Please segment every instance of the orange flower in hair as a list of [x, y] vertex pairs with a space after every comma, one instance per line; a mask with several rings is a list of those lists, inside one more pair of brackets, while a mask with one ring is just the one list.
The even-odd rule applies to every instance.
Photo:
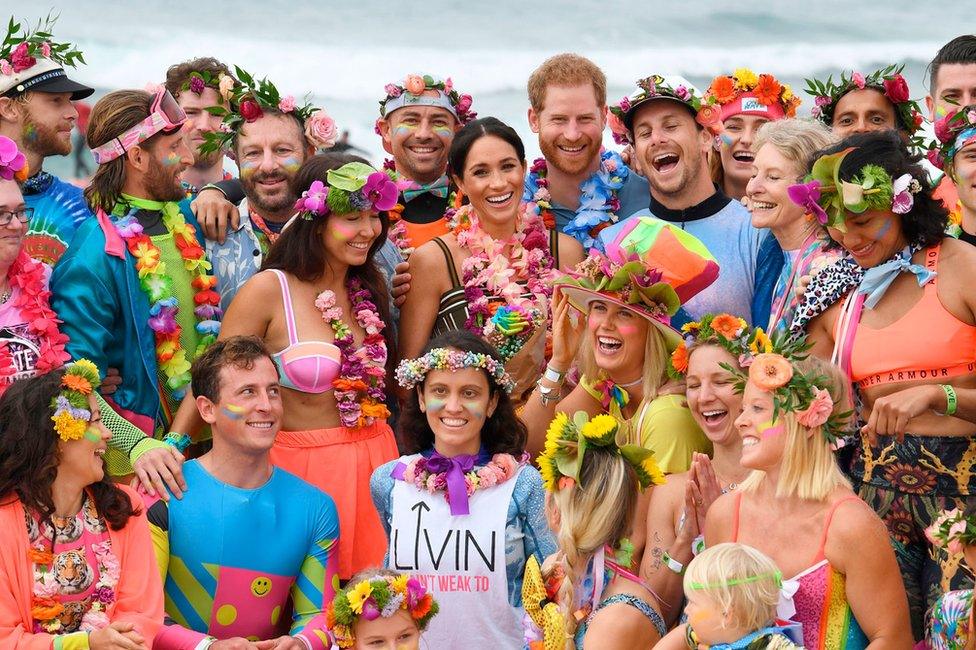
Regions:
[[749, 381], [765, 391], [773, 391], [787, 384], [793, 376], [793, 369], [791, 363], [784, 356], [774, 353], [764, 353], [756, 356], [749, 368]]
[[736, 96], [736, 91], [734, 82], [731, 77], [723, 75], [714, 78], [708, 89], [707, 93], [713, 96], [721, 104], [725, 104], [734, 100]]
[[67, 388], [78, 392], [84, 395], [89, 395], [92, 391], [92, 386], [89, 380], [82, 376], [73, 374], [65, 374], [62, 381], [62, 385]]
[[433, 598], [430, 593], [426, 593], [416, 606], [410, 613], [414, 619], [422, 619], [431, 609], [433, 602]]
[[720, 314], [713, 319], [711, 325], [713, 330], [728, 339], [732, 339], [738, 336], [747, 325], [743, 319], [727, 314]]
[[770, 106], [780, 101], [780, 94], [782, 90], [782, 86], [772, 75], [766, 74], [759, 75], [757, 86], [753, 90], [759, 102], [766, 106]]
[[682, 374], [687, 372], [689, 357], [686, 344], [683, 342], [671, 353], [671, 361], [673, 366], [676, 371]]

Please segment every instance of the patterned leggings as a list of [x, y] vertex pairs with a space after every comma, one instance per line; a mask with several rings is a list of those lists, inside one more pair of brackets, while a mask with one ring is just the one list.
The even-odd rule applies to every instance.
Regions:
[[860, 448], [854, 459], [852, 473], [859, 484], [858, 493], [875, 511], [887, 526], [908, 596], [913, 633], [917, 641], [923, 639], [925, 614], [941, 594], [949, 590], [973, 588], [971, 573], [961, 568], [962, 556], [950, 556], [945, 550], [933, 548], [923, 532], [945, 509], [962, 508], [976, 499], [976, 481], [976, 439], [953, 437], [927, 437], [906, 435], [904, 443], [898, 443], [890, 438], [880, 438], [877, 446]]

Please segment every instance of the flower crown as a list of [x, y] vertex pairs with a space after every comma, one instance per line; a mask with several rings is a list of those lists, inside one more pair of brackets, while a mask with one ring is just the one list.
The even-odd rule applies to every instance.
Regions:
[[325, 216], [331, 213], [338, 214], [348, 214], [354, 212], [368, 210], [377, 212], [390, 210], [396, 205], [399, 191], [389, 172], [377, 171], [370, 166], [359, 162], [350, 162], [338, 168], [327, 172], [328, 185], [319, 180], [313, 181], [308, 190], [304, 191], [293, 207], [303, 219], [311, 220], [318, 216]]
[[963, 510], [957, 508], [949, 511], [943, 511], [940, 515], [925, 531], [926, 538], [935, 546], [945, 548], [949, 553], [954, 555], [962, 553], [964, 547], [976, 544], [976, 514], [966, 515]]
[[794, 117], [798, 106], [802, 103], [801, 99], [795, 95], [789, 85], [780, 83], [772, 74], [757, 74], [748, 68], [739, 68], [734, 71], [732, 75], [721, 75], [714, 78], [705, 94], [706, 97], [713, 97], [717, 103], [723, 106], [734, 102], [744, 93], [754, 94], [759, 103], [767, 107], [779, 105], [787, 117]]
[[970, 105], [953, 110], [935, 122], [934, 129], [936, 139], [930, 143], [927, 158], [933, 165], [940, 169], [945, 169], [946, 164], [951, 163], [956, 153], [966, 145], [976, 139], [976, 105]]
[[748, 375], [728, 364], [720, 364], [736, 377], [736, 392], [742, 392], [747, 381], [772, 394], [774, 404], [773, 421], [777, 420], [782, 413], [793, 412], [799, 425], [810, 428], [820, 427], [822, 438], [835, 449], [844, 446], [844, 437], [850, 433], [849, 420], [854, 411], [833, 414], [834, 399], [827, 388], [831, 380], [822, 373], [816, 371], [804, 373], [795, 367], [795, 362], [806, 359], [811, 346], [802, 335], [791, 340], [787, 332], [778, 332], [770, 339], [763, 339], [762, 351], [739, 361], [741, 366], [748, 369]]
[[11, 139], [5, 136], [0, 136], [0, 179], [7, 180], [17, 180], [19, 183], [25, 181], [29, 176], [29, 167], [26, 161], [25, 155], [19, 151], [16, 143]]
[[851, 147], [837, 153], [821, 156], [814, 164], [804, 183], [790, 186], [787, 191], [790, 199], [816, 218], [820, 224], [845, 232], [846, 212], [851, 212], [859, 214], [869, 210], [890, 210], [897, 214], [907, 214], [913, 207], [915, 194], [922, 190], [921, 183], [910, 174], [906, 173], [894, 180], [882, 166], [871, 164], [866, 165], [849, 181], [840, 180], [840, 168], [845, 157], [856, 148]]
[[536, 460], [546, 489], [552, 491], [575, 486], [579, 483], [584, 455], [588, 448], [603, 448], [618, 454], [634, 469], [641, 489], [664, 483], [665, 477], [656, 462], [652, 451], [639, 445], [626, 443], [619, 431], [619, 422], [612, 416], [605, 414], [598, 415], [590, 419], [586, 412], [578, 411], [571, 418], [565, 413], [559, 411], [548, 427], [544, 450]]
[[91, 415], [88, 398], [101, 383], [98, 369], [94, 363], [86, 359], [80, 359], [66, 367], [61, 383], [63, 390], [51, 400], [51, 407], [54, 412], [51, 418], [54, 423], [55, 431], [62, 441], [81, 439], [88, 428]]
[[663, 274], [656, 269], [646, 267], [637, 253], [628, 253], [624, 264], [619, 264], [594, 249], [590, 251], [588, 257], [578, 264], [570, 274], [559, 279], [556, 283], [568, 285], [616, 299], [656, 320], [669, 324], [671, 318], [680, 308], [681, 303], [673, 286], [663, 279]]
[[[477, 118], [477, 113], [471, 110], [473, 98], [467, 94], [462, 94], [455, 90], [450, 77], [442, 80], [426, 75], [411, 74], [406, 76], [401, 84], [389, 83], [384, 88], [386, 95], [379, 103], [380, 107], [380, 116], [375, 126], [375, 130], [379, 135], [379, 121], [386, 117], [387, 113], [404, 104], [405, 100], [418, 98], [422, 96], [424, 92], [429, 90], [438, 91], [445, 102], [444, 108], [453, 113], [462, 127]], [[410, 96], [405, 98], [404, 93]]]
[[191, 71], [188, 76], [186, 81], [180, 86], [181, 91], [189, 91], [199, 95], [208, 87], [216, 90], [224, 101], [229, 101], [231, 92], [236, 84], [234, 78], [224, 72], [220, 72], [215, 75], [208, 70], [201, 71]]
[[804, 92], [814, 97], [815, 106], [810, 110], [813, 117], [820, 119], [826, 126], [831, 127], [837, 103], [844, 95], [855, 89], [872, 88], [881, 92], [894, 106], [897, 121], [910, 137], [912, 145], [924, 147], [924, 143], [916, 134], [924, 121], [918, 102], [910, 99], [908, 85], [901, 73], [904, 65], [891, 65], [866, 76], [858, 72], [842, 73], [839, 82], [835, 84], [830, 76], [824, 81], [813, 79], [806, 79], [807, 87]]
[[70, 43], [59, 43], [52, 41], [51, 31], [58, 18], [50, 14], [45, 18], [38, 21], [37, 25], [21, 32], [21, 23], [15, 23], [12, 16], [9, 21], [6, 34], [0, 46], [0, 74], [11, 76], [33, 67], [37, 62], [38, 57], [48, 59], [62, 66], [76, 67], [77, 63], [85, 63], [82, 53]]
[[761, 353], [772, 351], [772, 343], [770, 338], [761, 327], [752, 328], [741, 318], [725, 313], [720, 314], [706, 314], [698, 321], [689, 322], [682, 326], [681, 330], [686, 339], [671, 353], [668, 364], [668, 375], [675, 379], [682, 379], [687, 372], [689, 352], [687, 347], [696, 343], [704, 344], [709, 343], [718, 345], [726, 350], [743, 366], [747, 365], [750, 359]]
[[468, 351], [462, 351], [446, 348], [435, 348], [419, 358], [402, 360], [397, 367], [395, 375], [399, 385], [405, 389], [410, 390], [423, 381], [431, 370], [449, 370], [453, 372], [466, 368], [479, 368], [488, 373], [499, 387], [509, 394], [515, 389], [515, 382], [505, 370], [503, 364], [490, 355]]
[[608, 123], [615, 143], [622, 145], [631, 143], [630, 129], [626, 125], [626, 117], [636, 105], [640, 104], [651, 98], [660, 96], [672, 98], [689, 106], [696, 114], [696, 122], [716, 135], [722, 132], [720, 113], [715, 96], [700, 97], [693, 86], [678, 85], [674, 88], [660, 75], [653, 75], [637, 81], [638, 90], [634, 94], [624, 97], [618, 103], [609, 106], [610, 116]]
[[355, 645], [354, 624], [360, 618], [371, 621], [381, 617], [388, 618], [402, 610], [408, 612], [421, 631], [425, 630], [431, 619], [439, 612], [439, 605], [418, 579], [407, 575], [379, 576], [361, 581], [338, 592], [326, 610], [327, 623], [333, 634], [337, 645], [341, 648], [350, 648]]
[[277, 111], [294, 114], [304, 126], [306, 139], [317, 148], [331, 148], [336, 142], [336, 128], [334, 120], [323, 110], [315, 107], [306, 101], [298, 106], [293, 96], [282, 96], [276, 86], [266, 78], [255, 80], [251, 74], [235, 65], [237, 80], [225, 75], [218, 82], [218, 91], [221, 97], [230, 106], [213, 106], [206, 109], [211, 114], [222, 117], [220, 129], [204, 134], [204, 143], [200, 145], [200, 151], [204, 154], [226, 149], [245, 124], [255, 121], [263, 116], [265, 110]]

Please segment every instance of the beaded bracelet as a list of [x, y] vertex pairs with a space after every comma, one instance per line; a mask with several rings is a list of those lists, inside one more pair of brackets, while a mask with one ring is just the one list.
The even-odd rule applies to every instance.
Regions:
[[182, 453], [191, 444], [192, 440], [188, 434], [169, 431], [163, 438], [163, 442], [172, 446]]

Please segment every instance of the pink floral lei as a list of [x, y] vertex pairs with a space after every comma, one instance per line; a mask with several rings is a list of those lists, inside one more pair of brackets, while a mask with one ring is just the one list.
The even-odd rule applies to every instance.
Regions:
[[[505, 360], [510, 359], [537, 328], [546, 326], [553, 283], [557, 273], [548, 245], [548, 236], [542, 218], [522, 203], [517, 220], [516, 231], [508, 241], [497, 241], [481, 229], [478, 218], [469, 204], [461, 207], [455, 215], [454, 232], [460, 246], [469, 250], [472, 254], [461, 263], [463, 285], [469, 315], [464, 326], [474, 333], [487, 339], [497, 347]], [[502, 336], [492, 319], [496, 311], [489, 303], [488, 295], [500, 298], [511, 311], [520, 313], [529, 325], [515, 336]]]
[[[479, 490], [486, 489], [502, 483], [514, 477], [520, 468], [528, 463], [530, 456], [524, 452], [521, 457], [516, 459], [512, 454], [494, 454], [489, 462], [479, 469], [467, 472], [464, 476], [467, 493], [469, 497]], [[448, 499], [447, 484], [447, 471], [434, 473], [427, 469], [427, 458], [419, 456], [406, 464], [403, 474], [404, 481], [430, 493], [443, 492], [445, 499]]]
[[362, 427], [387, 418], [391, 414], [384, 403], [387, 351], [385, 339], [382, 334], [385, 324], [380, 318], [376, 306], [370, 299], [370, 293], [358, 278], [349, 278], [347, 282], [347, 290], [352, 310], [357, 322], [366, 334], [361, 348], [354, 350], [354, 336], [342, 319], [342, 311], [336, 304], [335, 293], [330, 290], [323, 291], [316, 299], [315, 305], [322, 313], [323, 319], [329, 323], [335, 335], [335, 343], [341, 354], [341, 367], [339, 376], [333, 381], [334, 393], [341, 422], [345, 427]]
[[[64, 348], [69, 338], [58, 330], [59, 321], [55, 312], [51, 310], [49, 301], [51, 293], [46, 282], [44, 265], [30, 258], [28, 254], [22, 250], [11, 266], [8, 275], [11, 289], [18, 288], [20, 293], [12, 306], [20, 311], [27, 323], [30, 334], [39, 340], [39, 356], [34, 367], [39, 375], [60, 367], [70, 359]], [[0, 344], [0, 382], [5, 378], [15, 374], [16, 370], [12, 356], [7, 348], [6, 344]], [[0, 394], [4, 392], [6, 384], [0, 383]]]

